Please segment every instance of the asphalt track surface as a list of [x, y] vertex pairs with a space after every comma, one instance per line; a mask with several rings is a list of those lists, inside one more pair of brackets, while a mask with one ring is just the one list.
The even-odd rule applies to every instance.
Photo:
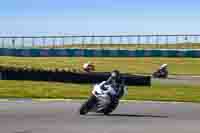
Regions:
[[[56, 102], [39, 102], [28, 100], [18, 100], [16, 101], [12, 101], [0, 102], [0, 133], [134, 133], [179, 133], [200, 133], [200, 104], [190, 103], [173, 103], [145, 102], [141, 102], [121, 103], [117, 110], [109, 116], [104, 116], [100, 114], [91, 113], [85, 116], [80, 116], [78, 112], [81, 102], [68, 102], [64, 101]], [[153, 82], [159, 82], [163, 84], [185, 84], [200, 85], [200, 76], [169, 76], [169, 79], [152, 79]]]
[[68, 102], [64, 101], [44, 102], [22, 101], [12, 101], [10, 102], [0, 102], [0, 133], [200, 133], [200, 104], [190, 103], [167, 103], [145, 102], [139, 102], [121, 103], [115, 112], [109, 116], [104, 116], [100, 114], [91, 113], [85, 116], [81, 116], [78, 114], [78, 110], [82, 102]]
[[175, 84], [181, 85], [179, 84], [186, 85], [200, 85], [200, 76], [184, 76], [170, 75], [167, 79], [163, 79], [153, 78], [152, 79], [153, 84], [154, 82], [158, 82], [162, 84], [166, 84], [175, 85], [173, 84], [177, 85]]

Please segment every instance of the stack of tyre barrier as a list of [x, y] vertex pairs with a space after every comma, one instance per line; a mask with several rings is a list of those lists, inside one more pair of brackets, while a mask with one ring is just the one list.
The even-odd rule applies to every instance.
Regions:
[[[42, 81], [53, 81], [57, 82], [76, 83], [92, 83], [92, 84], [101, 82], [105, 80], [109, 77], [110, 74], [106, 72], [105, 73], [99, 72], [87, 73], [73, 70], [57, 69], [35, 69], [28, 67], [21, 68], [13, 67], [8, 67], [0, 66], [0, 78], [3, 80], [23, 80]], [[125, 79], [125, 83], [128, 85], [145, 86], [150, 86], [151, 84], [151, 80], [150, 76], [143, 76], [126, 74], [122, 74], [123, 78]]]

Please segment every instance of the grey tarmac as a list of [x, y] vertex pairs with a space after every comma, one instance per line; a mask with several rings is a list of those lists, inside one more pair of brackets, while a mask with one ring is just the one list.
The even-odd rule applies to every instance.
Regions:
[[182, 76], [178, 75], [168, 75], [170, 76], [166, 79], [162, 79], [154, 78], [151, 79], [152, 83], [152, 84], [156, 82], [160, 83], [164, 85], [166, 84], [167, 85], [200, 85], [200, 76], [195, 76], [181, 75]]
[[200, 104], [194, 103], [171, 103], [163, 102], [165, 103], [153, 102], [124, 102], [120, 104], [116, 111], [113, 112], [110, 116], [106, 116], [99, 114], [91, 113], [84, 116], [80, 116], [78, 112], [80, 106], [82, 102], [76, 101], [51, 101], [47, 102], [25, 101], [21, 100], [21, 101], [0, 102], [0, 133], [200, 133]]

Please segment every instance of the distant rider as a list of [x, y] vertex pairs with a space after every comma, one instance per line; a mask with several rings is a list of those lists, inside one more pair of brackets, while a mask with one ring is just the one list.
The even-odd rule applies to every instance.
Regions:
[[84, 64], [83, 65], [83, 70], [86, 72], [91, 72], [95, 70], [95, 67], [93, 63], [89, 62], [88, 62]]
[[161, 78], [167, 78], [168, 74], [168, 65], [166, 64], [162, 64], [164, 65], [161, 65], [159, 69], [154, 73], [154, 77]]
[[159, 70], [161, 74], [161, 75], [165, 75], [168, 74], [168, 65], [167, 64], [163, 64], [163, 66], [162, 64]]

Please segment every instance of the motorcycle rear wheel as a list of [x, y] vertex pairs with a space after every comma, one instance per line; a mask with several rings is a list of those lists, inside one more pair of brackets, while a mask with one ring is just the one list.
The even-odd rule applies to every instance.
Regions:
[[111, 103], [111, 105], [103, 111], [104, 115], [108, 115], [114, 111], [117, 107], [119, 104], [118, 100], [117, 102], [113, 103]]

